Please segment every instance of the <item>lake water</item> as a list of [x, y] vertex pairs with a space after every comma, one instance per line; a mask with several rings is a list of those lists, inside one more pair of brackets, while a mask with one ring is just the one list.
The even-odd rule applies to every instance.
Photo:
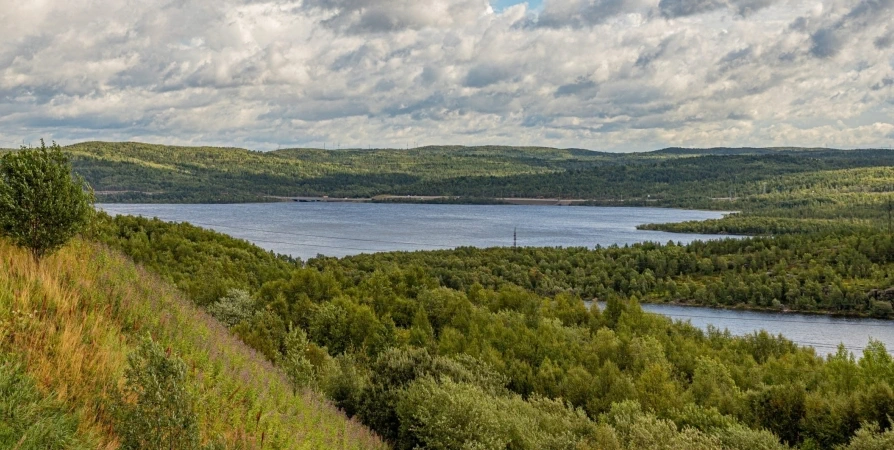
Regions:
[[[800, 345], [814, 347], [818, 355], [836, 353], [838, 344], [843, 343], [847, 349], [859, 356], [871, 338], [883, 342], [890, 353], [894, 348], [894, 322], [876, 319], [835, 317], [818, 315], [729, 310], [701, 307], [660, 304], [641, 304], [643, 310], [663, 315], [675, 320], [690, 321], [692, 325], [704, 330], [711, 325], [721, 330], [728, 329], [733, 335], [745, 335], [763, 329], [774, 335], [781, 334]], [[604, 309], [604, 303], [599, 305]]]
[[717, 235], [684, 234], [637, 230], [636, 225], [722, 218], [723, 212], [629, 207], [577, 207], [510, 205], [466, 205], [282, 202], [254, 204], [101, 204], [100, 208], [111, 214], [137, 215], [179, 222], [184, 221], [250, 241], [266, 249], [306, 260], [319, 254], [340, 257], [354, 254], [400, 250], [428, 250], [454, 248], [460, 246], [491, 247], [512, 245], [515, 230], [518, 246], [544, 246], [587, 247], [631, 244], [646, 241], [665, 243], [670, 240], [686, 243], [698, 239], [718, 239]]

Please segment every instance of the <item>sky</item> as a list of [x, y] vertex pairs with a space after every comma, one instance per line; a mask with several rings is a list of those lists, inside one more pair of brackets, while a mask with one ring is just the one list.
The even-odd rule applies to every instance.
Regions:
[[290, 147], [365, 148], [435, 145], [538, 145], [612, 151], [643, 151], [672, 146], [699, 147], [724, 146], [889, 147], [894, 145], [894, 0], [545, 0], [532, 2], [471, 0], [93, 0], [87, 1], [35, 0], [5, 3], [0, 12], [0, 147], [13, 147], [43, 138], [65, 144], [89, 140], [134, 141], [182, 145], [234, 146], [262, 150]]

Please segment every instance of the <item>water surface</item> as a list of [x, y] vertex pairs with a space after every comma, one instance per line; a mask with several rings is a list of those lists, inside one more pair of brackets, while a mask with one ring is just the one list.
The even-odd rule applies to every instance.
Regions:
[[511, 205], [467, 205], [283, 202], [255, 204], [103, 204], [98, 206], [111, 214], [125, 214], [159, 218], [166, 221], [187, 222], [250, 241], [265, 249], [306, 259], [319, 254], [340, 257], [354, 254], [401, 250], [428, 250], [454, 248], [460, 246], [488, 247], [513, 245], [513, 231], [516, 231], [518, 246], [588, 247], [630, 244], [647, 241], [666, 243], [670, 241], [686, 243], [694, 240], [718, 239], [717, 235], [685, 234], [635, 229], [640, 224], [703, 220], [722, 217], [724, 212], [630, 207], [578, 207]]
[[[813, 347], [820, 356], [836, 352], [838, 344], [844, 344], [847, 349], [859, 356], [871, 338], [883, 342], [890, 353], [894, 348], [894, 322], [868, 318], [851, 318], [795, 313], [780, 313], [719, 309], [704, 307], [671, 305], [667, 304], [642, 304], [642, 310], [663, 315], [675, 320], [690, 321], [692, 325], [704, 330], [710, 325], [722, 330], [727, 329], [731, 334], [740, 336], [763, 329], [774, 335], [782, 335], [800, 345]], [[599, 305], [604, 308], [604, 302]]]

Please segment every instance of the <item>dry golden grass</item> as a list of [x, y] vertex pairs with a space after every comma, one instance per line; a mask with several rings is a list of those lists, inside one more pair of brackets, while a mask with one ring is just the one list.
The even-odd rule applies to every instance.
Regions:
[[132, 264], [129, 260], [95, 244], [77, 241], [37, 264], [28, 253], [0, 239], [0, 351], [15, 354], [24, 362], [28, 372], [46, 392], [50, 392], [80, 417], [79, 432], [102, 444], [100, 448], [118, 448], [108, 408], [111, 391], [121, 383], [127, 354], [132, 351], [138, 337], [147, 333], [180, 356], [187, 364], [204, 440], [221, 439], [231, 448], [383, 448], [382, 442], [364, 427], [348, 418], [311, 391], [294, 396], [286, 379], [270, 363], [230, 334], [225, 328], [180, 296], [173, 288]]

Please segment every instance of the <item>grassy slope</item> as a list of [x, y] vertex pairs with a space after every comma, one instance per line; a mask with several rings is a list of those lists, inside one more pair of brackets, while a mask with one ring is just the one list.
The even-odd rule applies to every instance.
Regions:
[[93, 243], [76, 242], [37, 265], [25, 252], [0, 239], [0, 352], [20, 361], [41, 392], [56, 399], [78, 419], [78, 436], [98, 448], [117, 448], [107, 401], [113, 387], [121, 383], [127, 355], [133, 349], [137, 338], [147, 332], [186, 361], [204, 440], [223, 439], [229, 448], [377, 448], [383, 445], [375, 436], [312, 393], [293, 394], [285, 378], [263, 358], [228, 333], [226, 329], [178, 295], [174, 289], [132, 264], [127, 259]]

